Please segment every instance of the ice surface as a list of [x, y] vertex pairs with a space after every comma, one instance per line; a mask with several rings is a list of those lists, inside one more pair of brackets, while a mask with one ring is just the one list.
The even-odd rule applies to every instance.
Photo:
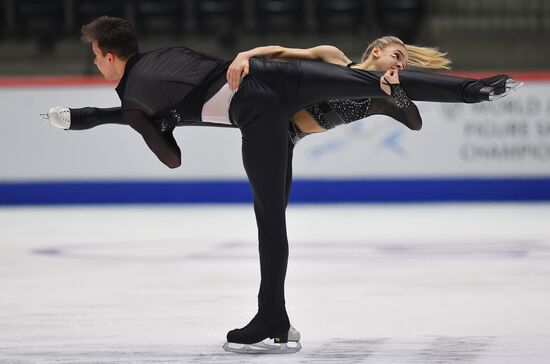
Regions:
[[[458, 362], [481, 363], [550, 363], [550, 204], [426, 205], [368, 205], [290, 206], [288, 213], [290, 259], [287, 281], [287, 307], [292, 323], [302, 333], [302, 352], [284, 357], [286, 363], [437, 363]], [[245, 356], [222, 351], [227, 330], [245, 325], [255, 313], [259, 273], [255, 224], [251, 206], [220, 206], [46, 207], [0, 209], [0, 363], [236, 363], [280, 363], [280, 356]]]

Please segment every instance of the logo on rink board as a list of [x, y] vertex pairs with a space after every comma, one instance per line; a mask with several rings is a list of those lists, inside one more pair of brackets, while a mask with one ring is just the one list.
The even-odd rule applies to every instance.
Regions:
[[443, 112], [451, 123], [459, 123], [462, 127], [461, 133], [463, 139], [458, 152], [463, 161], [469, 163], [520, 161], [525, 162], [550, 162], [550, 98], [547, 93], [542, 93], [523, 95], [519, 92], [512, 97], [495, 102], [471, 105], [455, 104], [442, 105]]

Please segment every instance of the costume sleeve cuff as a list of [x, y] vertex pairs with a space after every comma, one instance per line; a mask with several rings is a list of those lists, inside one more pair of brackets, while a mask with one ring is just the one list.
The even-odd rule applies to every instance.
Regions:
[[412, 102], [407, 95], [404, 90], [400, 85], [401, 84], [392, 84], [390, 85], [391, 91], [391, 95], [399, 109], [404, 109], [411, 105], [413, 103]]

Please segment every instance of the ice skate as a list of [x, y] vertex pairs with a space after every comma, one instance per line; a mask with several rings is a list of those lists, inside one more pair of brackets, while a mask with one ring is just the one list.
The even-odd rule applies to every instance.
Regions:
[[[277, 333], [278, 329], [270, 330], [270, 328], [259, 320], [256, 316], [248, 325], [241, 329], [230, 330], [227, 335], [227, 342], [223, 345], [224, 351], [247, 354], [284, 354], [295, 353], [301, 350], [300, 338], [300, 334], [295, 328], [290, 325], [288, 331], [285, 330], [279, 334]], [[288, 327], [288, 320], [285, 325]], [[284, 323], [279, 326], [285, 326]]]
[[525, 83], [509, 78], [506, 81], [505, 86], [505, 90], [503, 93], [499, 93], [501, 94], [495, 92], [492, 96], [489, 97], [489, 101], [494, 101], [506, 96], [511, 92], [516, 90], [520, 88]]
[[482, 101], [494, 101], [506, 96], [511, 92], [516, 90], [521, 87], [524, 83], [515, 80], [506, 75], [503, 74], [478, 80], [466, 90], [469, 98], [476, 98]]
[[40, 114], [44, 119], [48, 120], [51, 125], [57, 128], [64, 129], [69, 129], [71, 122], [71, 113], [69, 108], [58, 106], [50, 108], [46, 114]]

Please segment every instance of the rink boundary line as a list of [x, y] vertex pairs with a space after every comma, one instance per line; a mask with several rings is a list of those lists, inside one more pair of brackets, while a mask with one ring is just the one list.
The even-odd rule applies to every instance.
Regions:
[[[5, 76], [0, 78], [0, 88], [52, 87], [86, 87], [90, 86], [99, 87], [115, 87], [118, 82], [108, 81], [98, 76]], [[480, 78], [486, 77], [501, 73], [505, 73], [518, 80], [523, 81], [546, 81], [550, 80], [550, 71], [494, 71], [472, 72], [458, 71], [456, 72], [442, 72], [442, 73], [459, 77]]]
[[[291, 197], [291, 203], [412, 203], [445, 202], [501, 202], [550, 201], [550, 177], [531, 177], [529, 178], [470, 178], [404, 179], [332, 180], [299, 179], [294, 181]], [[115, 204], [155, 204], [178, 203], [186, 204], [215, 203], [251, 203], [252, 195], [247, 182], [243, 180], [213, 181], [134, 181], [68, 181], [0, 182], [0, 205], [8, 206], [25, 205]]]

